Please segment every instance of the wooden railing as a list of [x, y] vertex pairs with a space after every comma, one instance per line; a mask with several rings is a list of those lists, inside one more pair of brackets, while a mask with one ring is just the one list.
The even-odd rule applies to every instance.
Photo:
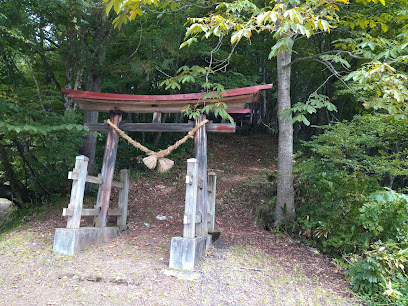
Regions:
[[[85, 183], [91, 183], [101, 185], [103, 181], [102, 175], [94, 176], [87, 175], [87, 168], [89, 159], [85, 156], [77, 156], [76, 159], [75, 168], [68, 173], [68, 179], [73, 180], [70, 201], [68, 208], [64, 208], [62, 216], [68, 216], [67, 224], [67, 228], [80, 228], [80, 223], [81, 217], [92, 216], [96, 219], [100, 212], [100, 208], [96, 207], [89, 209], [83, 208], [83, 200], [85, 187]], [[119, 188], [118, 209], [108, 209], [108, 216], [113, 216], [117, 217], [117, 226], [122, 229], [126, 229], [128, 202], [129, 180], [129, 170], [123, 168], [120, 172], [120, 181], [112, 181], [112, 187]]]

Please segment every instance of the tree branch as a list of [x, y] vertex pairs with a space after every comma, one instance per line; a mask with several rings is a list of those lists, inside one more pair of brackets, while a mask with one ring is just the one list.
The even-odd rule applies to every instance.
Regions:
[[308, 60], [314, 60], [319, 58], [320, 56], [325, 55], [330, 55], [334, 54], [335, 55], [340, 54], [344, 54], [349, 56], [355, 59], [364, 60], [373, 60], [373, 58], [365, 58], [367, 57], [358, 56], [354, 54], [349, 51], [336, 50], [332, 50], [330, 51], [322, 52], [322, 53], [311, 56], [299, 58], [297, 58], [294, 60], [289, 64], [287, 65], [289, 66], [293, 65], [295, 63]]

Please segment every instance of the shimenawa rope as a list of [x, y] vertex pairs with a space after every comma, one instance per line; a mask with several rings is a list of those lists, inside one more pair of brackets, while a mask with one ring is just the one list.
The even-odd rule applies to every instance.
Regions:
[[143, 158], [143, 163], [150, 169], [154, 169], [158, 163], [158, 172], [162, 173], [166, 172], [172, 168], [175, 162], [164, 157], [166, 156], [176, 149], [190, 138], [193, 138], [193, 136], [197, 131], [197, 130], [210, 121], [206, 119], [194, 127], [186, 136], [179, 140], [174, 144], [165, 149], [158, 152], [153, 151], [149, 149], [133, 139], [109, 120], [104, 121], [115, 130], [117, 131], [119, 135], [125, 139], [131, 144], [142, 151], [150, 156]]

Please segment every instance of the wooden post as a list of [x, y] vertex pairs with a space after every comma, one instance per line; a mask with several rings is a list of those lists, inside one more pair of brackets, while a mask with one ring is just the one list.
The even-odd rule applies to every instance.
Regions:
[[[208, 198], [207, 189], [207, 141], [206, 128], [204, 124], [195, 134], [195, 157], [198, 163], [198, 185], [199, 187], [197, 193], [197, 214], [201, 216], [201, 222], [196, 224], [196, 236], [204, 236], [208, 235], [208, 226], [207, 219], [208, 221], [207, 208], [207, 196]], [[198, 124], [206, 119], [206, 115], [202, 115], [196, 118], [196, 124]]]
[[198, 164], [196, 158], [192, 158], [187, 160], [187, 168], [186, 185], [185, 206], [185, 210], [183, 224], [184, 224], [183, 235], [184, 238], [195, 238], [195, 234], [196, 230], [195, 226], [196, 220], [197, 197], [198, 169]]
[[[100, 211], [99, 213], [98, 220], [95, 225], [99, 227], [106, 227], [107, 210], [108, 211], [111, 192], [113, 178], [115, 166], [118, 143], [118, 134], [113, 128], [109, 128], [106, 143], [102, 168], [101, 172], [102, 176], [102, 183], [98, 192], [97, 204], [96, 205]], [[110, 112], [110, 121], [114, 124], [118, 126], [120, 122], [122, 117], [122, 113], [118, 110], [114, 110]]]
[[209, 172], [208, 175], [208, 230], [210, 233], [214, 232], [215, 220], [215, 211], [216, 191], [216, 173], [214, 172]]
[[154, 112], [153, 115], [152, 123], [161, 123], [162, 117], [162, 113], [160, 112]]
[[83, 204], [83, 199], [85, 187], [86, 178], [87, 174], [87, 169], [89, 158], [85, 156], [81, 155], [76, 157], [75, 169], [73, 171], [78, 173], [78, 180], [73, 180], [70, 201], [68, 208], [74, 211], [72, 216], [68, 217], [67, 224], [67, 228], [75, 229], [80, 228], [81, 213]]
[[121, 212], [121, 216], [117, 218], [117, 224], [119, 228], [124, 229], [126, 228], [127, 215], [128, 207], [128, 203], [129, 181], [129, 170], [127, 169], [122, 169], [120, 172], [120, 181], [123, 185], [123, 188], [120, 188], [119, 193], [118, 205]]

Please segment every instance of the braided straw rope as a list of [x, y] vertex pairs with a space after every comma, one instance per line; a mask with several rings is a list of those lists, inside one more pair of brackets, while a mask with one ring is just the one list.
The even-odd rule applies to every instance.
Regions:
[[144, 152], [150, 156], [143, 158], [144, 164], [150, 169], [154, 169], [158, 163], [158, 172], [162, 173], [166, 172], [172, 168], [175, 162], [171, 160], [164, 157], [170, 154], [174, 150], [187, 141], [188, 139], [193, 138], [193, 135], [204, 125], [209, 121], [207, 119], [201, 122], [192, 129], [186, 136], [179, 140], [174, 144], [165, 149], [158, 152], [153, 151], [149, 149], [133, 139], [120, 129], [108, 119], [105, 122], [116, 131], [117, 131], [119, 135], [125, 139], [131, 144], [137, 148]]

